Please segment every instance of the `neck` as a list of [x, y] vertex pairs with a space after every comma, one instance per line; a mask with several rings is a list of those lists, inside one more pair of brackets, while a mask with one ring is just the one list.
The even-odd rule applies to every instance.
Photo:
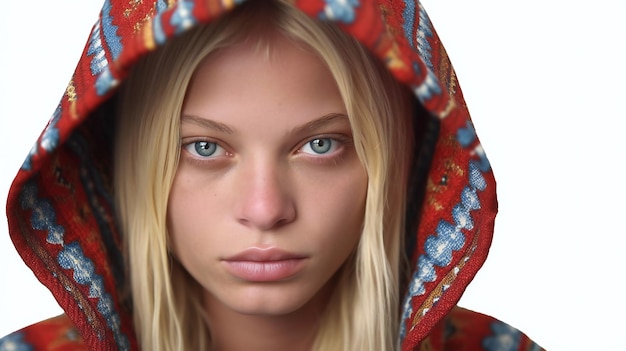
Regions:
[[303, 306], [297, 310], [287, 314], [275, 315], [254, 315], [240, 313], [229, 308], [209, 294], [205, 294], [205, 304], [208, 314], [208, 324], [211, 335], [213, 350], [220, 351], [232, 351], [249, 350], [262, 351], [266, 350], [279, 351], [286, 350], [293, 351], [311, 351], [319, 326], [320, 320], [329, 297], [329, 291], [321, 291]]

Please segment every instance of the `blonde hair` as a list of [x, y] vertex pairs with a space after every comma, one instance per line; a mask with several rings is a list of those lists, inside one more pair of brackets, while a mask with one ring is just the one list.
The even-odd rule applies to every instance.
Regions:
[[115, 168], [115, 195], [127, 253], [135, 324], [141, 348], [151, 350], [207, 350], [210, 346], [210, 337], [205, 322], [201, 296], [202, 289], [179, 264], [168, 255], [167, 206], [169, 193], [177, 168], [180, 149], [179, 121], [186, 88], [197, 65], [209, 54], [244, 40], [257, 40], [260, 48], [272, 49], [269, 37], [252, 27], [261, 25], [281, 34], [317, 54], [331, 71], [346, 107], [352, 128], [356, 151], [369, 176], [362, 234], [355, 255], [340, 268], [337, 285], [320, 323], [314, 350], [394, 350], [399, 320], [399, 269], [401, 260], [406, 184], [412, 146], [409, 97], [407, 91], [398, 84], [387, 70], [356, 41], [332, 25], [315, 21], [283, 1], [249, 1], [216, 22], [192, 30], [139, 61], [126, 81], [121, 93], [116, 133]]

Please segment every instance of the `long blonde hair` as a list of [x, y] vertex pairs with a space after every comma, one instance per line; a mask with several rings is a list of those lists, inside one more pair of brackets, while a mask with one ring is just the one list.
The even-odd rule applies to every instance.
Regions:
[[137, 63], [121, 91], [116, 135], [115, 164], [115, 192], [121, 228], [124, 234], [132, 296], [135, 325], [141, 347], [148, 350], [210, 350], [210, 333], [206, 327], [200, 287], [168, 253], [167, 206], [169, 193], [177, 168], [180, 149], [179, 120], [187, 86], [196, 67], [207, 55], [243, 40], [257, 40], [260, 47], [271, 50], [271, 41], [253, 27], [261, 25], [281, 34], [316, 53], [328, 67], [336, 81], [351, 123], [357, 153], [368, 175], [367, 195], [362, 235], [355, 255], [340, 269], [337, 285], [319, 327], [314, 350], [393, 350], [398, 327], [399, 278], [404, 222], [405, 197], [409, 159], [412, 147], [410, 114], [407, 91], [398, 84], [387, 70], [356, 41], [331, 24], [318, 22], [282, 1], [250, 1], [213, 23], [196, 28], [169, 42]]

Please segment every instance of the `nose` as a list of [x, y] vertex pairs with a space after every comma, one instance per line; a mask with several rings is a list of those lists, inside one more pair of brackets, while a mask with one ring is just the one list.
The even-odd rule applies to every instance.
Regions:
[[241, 172], [241, 188], [236, 190], [238, 193], [237, 215], [239, 223], [257, 230], [266, 231], [278, 228], [292, 222], [296, 217], [296, 208], [294, 200], [287, 177], [276, 165], [266, 164], [251, 168], [247, 171]]

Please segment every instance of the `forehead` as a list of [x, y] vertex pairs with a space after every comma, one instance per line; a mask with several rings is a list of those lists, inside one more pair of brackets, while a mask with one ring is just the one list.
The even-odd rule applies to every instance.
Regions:
[[265, 128], [269, 125], [279, 126], [279, 123], [288, 125], [305, 123], [312, 119], [332, 113], [347, 113], [335, 80], [327, 67], [316, 54], [282, 36], [276, 35], [268, 43], [272, 52], [261, 50], [255, 41], [245, 41], [210, 54], [200, 62], [194, 73], [187, 90], [183, 110], [183, 114], [207, 118], [230, 125], [254, 125]]

